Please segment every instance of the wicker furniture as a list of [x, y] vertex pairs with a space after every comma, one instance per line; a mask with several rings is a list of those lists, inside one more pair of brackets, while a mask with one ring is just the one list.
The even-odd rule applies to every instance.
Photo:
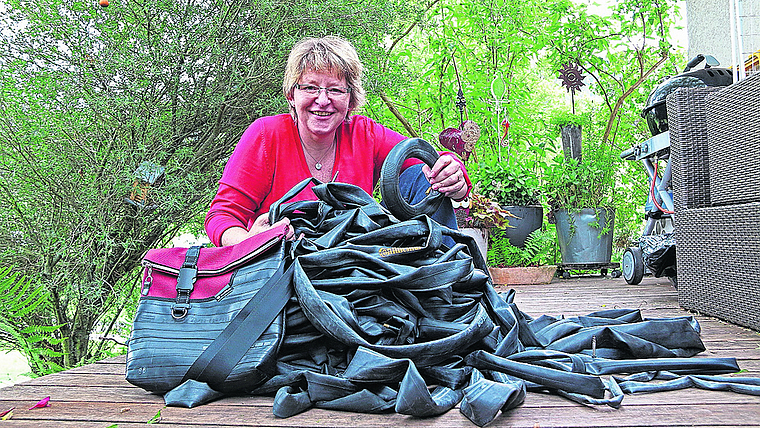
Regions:
[[670, 133], [672, 177], [671, 181], [674, 191], [673, 197], [675, 210], [704, 207], [710, 205], [710, 183], [709, 176], [707, 130], [705, 111], [705, 99], [711, 93], [722, 88], [711, 87], [694, 89], [680, 88], [667, 97], [668, 128]]
[[712, 205], [726, 205], [750, 202], [760, 202], [760, 141], [760, 72], [709, 96], [706, 104], [707, 114], [707, 128], [713, 131], [709, 133], [708, 151], [710, 162], [709, 171], [711, 178], [710, 189]]
[[676, 220], [676, 249], [679, 304], [684, 308], [719, 318], [760, 331], [760, 244], [760, 203], [744, 204], [691, 209], [678, 212]]
[[679, 90], [668, 97], [668, 118], [670, 131], [676, 230], [679, 304], [684, 308], [719, 318], [760, 331], [760, 73], [722, 89], [697, 89]]

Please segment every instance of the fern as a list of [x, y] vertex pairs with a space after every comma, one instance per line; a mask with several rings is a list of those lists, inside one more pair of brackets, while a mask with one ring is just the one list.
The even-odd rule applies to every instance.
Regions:
[[555, 262], [556, 258], [556, 234], [553, 230], [549, 230], [538, 229], [530, 234], [527, 239], [525, 245], [525, 249], [530, 255], [529, 262], [529, 266], [547, 265]]
[[62, 370], [62, 368], [52, 360], [62, 356], [61, 352], [57, 351], [64, 340], [57, 335], [62, 325], [38, 325], [39, 314], [50, 304], [45, 288], [16, 273], [12, 273], [12, 268], [0, 268], [0, 349], [9, 350], [18, 350], [25, 355], [34, 374], [40, 375]]
[[500, 267], [514, 267], [537, 266], [550, 264], [554, 262], [556, 253], [555, 234], [553, 230], [547, 229], [539, 229], [533, 232], [528, 236], [525, 244], [525, 248], [516, 247], [510, 244], [503, 229], [492, 229], [489, 240], [489, 248], [487, 256], [487, 262], [489, 266]]

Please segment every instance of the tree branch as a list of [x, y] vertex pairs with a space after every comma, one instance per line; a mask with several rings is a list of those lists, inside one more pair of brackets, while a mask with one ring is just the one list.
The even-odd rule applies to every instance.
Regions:
[[608, 140], [610, 132], [616, 116], [625, 99], [646, 80], [647, 77], [666, 61], [670, 54], [666, 51], [662, 51], [660, 60], [659, 60], [642, 75], [639, 78], [634, 84], [619, 97], [608, 120], [604, 135], [601, 142], [605, 142]]
[[378, 93], [381, 98], [388, 107], [391, 112], [401, 123], [408, 132], [410, 137], [418, 137], [417, 133], [411, 125], [396, 108], [392, 101], [388, 97], [382, 90], [379, 90]]
[[[395, 46], [404, 38], [409, 34], [419, 21], [419, 19], [410, 24], [409, 26], [400, 37], [396, 38], [388, 49], [385, 55], [390, 55]], [[431, 9], [435, 4], [439, 2], [439, 0], [434, 0], [426, 6], [427, 7], [419, 14], [421, 15]]]

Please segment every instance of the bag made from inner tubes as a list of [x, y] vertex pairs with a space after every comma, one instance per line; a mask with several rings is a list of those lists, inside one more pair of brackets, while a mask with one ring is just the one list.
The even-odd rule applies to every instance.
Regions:
[[[164, 393], [181, 384], [189, 375], [189, 370], [204, 351], [258, 292], [285, 259], [284, 228], [274, 228], [232, 246], [213, 248], [170, 248], [149, 250], [143, 260], [143, 277], [141, 294], [128, 346], [126, 378], [130, 383], [152, 392]], [[283, 336], [284, 315], [280, 313], [255, 343], [234, 366], [226, 378], [210, 380], [215, 390], [222, 391], [240, 390], [241, 386], [260, 383], [273, 373], [277, 352]]]

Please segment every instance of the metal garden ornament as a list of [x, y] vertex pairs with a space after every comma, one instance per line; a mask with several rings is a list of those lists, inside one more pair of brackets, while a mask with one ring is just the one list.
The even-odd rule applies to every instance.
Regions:
[[581, 87], [585, 85], [583, 82], [584, 77], [579, 69], [577, 64], [568, 63], [559, 68], [559, 78], [562, 82], [562, 86], [565, 86], [571, 94], [572, 113], [575, 114], [574, 97], [575, 90], [580, 91]]

